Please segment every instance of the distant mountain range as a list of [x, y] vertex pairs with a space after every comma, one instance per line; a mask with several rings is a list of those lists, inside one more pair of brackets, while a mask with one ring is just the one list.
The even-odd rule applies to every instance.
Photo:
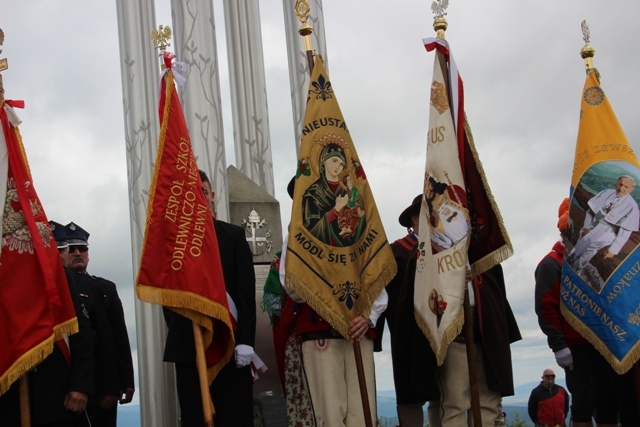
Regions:
[[[395, 427], [398, 423], [395, 399], [395, 391], [391, 390], [379, 391], [377, 395], [377, 401], [378, 417], [380, 418], [382, 427]], [[526, 384], [518, 388], [522, 388], [521, 393], [527, 392], [523, 403], [519, 403], [523, 397], [518, 395], [513, 397], [517, 400], [512, 403], [503, 402], [503, 410], [506, 414], [507, 423], [513, 422], [516, 418], [526, 422], [526, 427], [533, 427], [533, 423], [529, 419], [527, 411], [528, 398], [531, 390], [538, 383], [531, 383], [531, 388]], [[425, 414], [425, 423], [427, 422], [426, 409], [426, 404], [424, 408]]]
[[[539, 382], [532, 382], [519, 385], [516, 387], [514, 396], [505, 397], [503, 400], [503, 410], [507, 416], [507, 423], [513, 422], [516, 418], [526, 422], [526, 426], [533, 427], [533, 424], [529, 418], [528, 413], [528, 401], [531, 391], [538, 386]], [[383, 391], [378, 391], [377, 396], [378, 401], [377, 403], [378, 415], [381, 419], [383, 427], [392, 427], [397, 425], [397, 416], [394, 390], [387, 390]], [[565, 379], [559, 378], [556, 383], [567, 389]]]
[[[528, 416], [527, 409], [528, 401], [531, 390], [537, 386], [540, 382], [531, 382], [520, 385], [515, 388], [515, 395], [503, 399], [503, 409], [507, 416], [507, 422], [513, 422], [517, 417], [521, 420], [527, 422], [526, 426], [534, 427]], [[377, 392], [377, 410], [383, 427], [394, 427], [398, 424], [394, 390], [385, 390]], [[126, 405], [118, 407], [118, 427], [140, 427], [140, 409], [139, 405]], [[566, 388], [566, 384], [564, 379], [558, 379], [557, 383]]]

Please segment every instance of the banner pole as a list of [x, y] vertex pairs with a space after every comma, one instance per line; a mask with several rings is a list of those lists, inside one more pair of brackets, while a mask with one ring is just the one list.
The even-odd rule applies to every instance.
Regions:
[[[298, 31], [300, 35], [304, 38], [307, 59], [309, 67], [309, 73], [312, 74], [314, 66], [314, 61], [313, 48], [311, 40], [311, 36], [313, 29], [307, 22], [308, 17], [310, 10], [309, 3], [305, 0], [297, 0], [295, 7], [296, 14], [302, 25]], [[366, 427], [373, 427], [366, 383], [364, 372], [361, 349], [359, 341], [354, 341], [353, 346], [360, 391], [363, 408]]]
[[360, 343], [357, 339], [353, 343], [354, 349], [354, 353], [358, 378], [359, 381], [360, 391], [366, 427], [373, 427], [371, 416], [371, 411], [368, 397], [366, 381], [365, 377]]
[[197, 323], [192, 322], [193, 327], [196, 356], [196, 363], [199, 377], [205, 426], [208, 427], [213, 427], [213, 416], [214, 410], [210, 393], [204, 349], [201, 327]]
[[479, 401], [479, 394], [477, 376], [476, 351], [474, 341], [473, 325], [469, 297], [469, 291], [468, 286], [465, 287], [464, 308], [464, 316], [465, 320], [464, 325], [465, 340], [466, 346], [468, 369], [469, 374], [471, 406], [474, 423], [474, 427], [482, 427], [482, 422]]
[[31, 427], [30, 411], [29, 392], [28, 377], [26, 373], [20, 378], [19, 383], [20, 414], [21, 422], [21, 427]]

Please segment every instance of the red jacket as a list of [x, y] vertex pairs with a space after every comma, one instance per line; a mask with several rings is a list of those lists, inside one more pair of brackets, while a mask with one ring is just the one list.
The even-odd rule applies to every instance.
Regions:
[[548, 345], [554, 352], [566, 347], [571, 347], [587, 343], [586, 339], [571, 327], [560, 311], [560, 283], [564, 250], [564, 245], [560, 242], [556, 242], [552, 251], [541, 260], [535, 271], [535, 309], [540, 327], [547, 337]]
[[536, 425], [553, 426], [565, 426], [565, 419], [569, 410], [569, 396], [565, 389], [555, 383], [550, 390], [541, 383], [541, 384], [532, 390], [528, 404], [528, 412], [531, 419]]

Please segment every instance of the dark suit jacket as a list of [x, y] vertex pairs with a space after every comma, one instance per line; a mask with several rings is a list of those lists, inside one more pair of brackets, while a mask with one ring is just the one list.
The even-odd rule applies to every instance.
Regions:
[[[243, 344], [254, 347], [256, 324], [255, 279], [252, 255], [242, 227], [214, 220], [226, 290], [236, 306], [238, 312], [237, 329], [234, 333], [236, 345]], [[195, 365], [195, 350], [192, 325], [190, 320], [168, 309], [163, 309], [169, 330], [165, 346], [164, 361], [176, 363], [177, 384], [182, 416], [182, 426], [203, 426], [203, 419], [200, 390]], [[219, 427], [238, 427], [253, 426], [253, 407], [252, 384], [250, 367], [237, 368], [233, 355], [212, 383], [210, 388], [212, 400], [216, 409], [215, 425]]]
[[117, 384], [120, 390], [127, 388], [135, 388], [134, 373], [131, 350], [122, 303], [119, 297], [115, 283], [100, 277], [92, 276], [100, 285], [105, 309], [112, 330], [115, 348], [117, 367]]
[[[501, 265], [496, 265], [480, 276], [481, 280], [474, 280], [475, 306], [476, 318], [480, 320], [477, 328], [480, 335], [474, 338], [482, 344], [484, 367], [488, 388], [504, 396], [514, 395], [513, 376], [510, 344], [522, 339], [514, 316], [506, 296], [505, 284]], [[406, 388], [407, 394], [398, 393], [405, 391], [405, 387], [397, 388], [398, 401], [402, 403], [414, 403], [437, 399], [439, 395], [436, 373], [436, 358], [428, 341], [415, 322], [413, 314], [414, 282], [416, 263], [415, 251], [409, 258], [396, 318], [397, 336], [393, 343], [393, 358], [399, 358], [402, 376], [399, 381], [412, 385]], [[394, 359], [394, 368], [398, 365]]]
[[96, 337], [95, 344], [95, 388], [92, 401], [95, 405], [100, 398], [106, 395], [118, 395], [118, 374], [116, 354], [116, 348], [113, 330], [104, 302], [103, 292], [97, 281], [88, 274], [71, 271], [70, 276], [75, 282], [78, 290], [80, 309], [79, 316], [87, 317]]
[[501, 265], [497, 265], [481, 275], [481, 281], [474, 280], [474, 288], [476, 299], [476, 309], [477, 315], [480, 320], [480, 332], [482, 345], [484, 365], [488, 388], [493, 391], [498, 392], [503, 396], [510, 396], [514, 394], [513, 376], [510, 344], [522, 339], [515, 317], [507, 299], [503, 271]]
[[[64, 397], [71, 391], [81, 392], [91, 396], [94, 391], [94, 341], [95, 335], [90, 323], [89, 318], [84, 315], [77, 287], [72, 275], [67, 272], [67, 279], [71, 296], [78, 320], [79, 332], [69, 337], [70, 364], [56, 343], [53, 347], [53, 352], [28, 374], [30, 399], [31, 419], [33, 425], [61, 422], [79, 417], [70, 413], [64, 408]], [[4, 427], [20, 427], [18, 382], [14, 382], [7, 392], [0, 397], [0, 424]]]

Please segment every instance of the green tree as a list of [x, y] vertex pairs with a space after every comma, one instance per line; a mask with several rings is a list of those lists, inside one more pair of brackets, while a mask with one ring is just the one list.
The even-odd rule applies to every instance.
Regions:
[[528, 424], [526, 420], [522, 420], [520, 417], [520, 412], [516, 410], [514, 420], [510, 422], [507, 422], [507, 427], [528, 427], [529, 424]]

